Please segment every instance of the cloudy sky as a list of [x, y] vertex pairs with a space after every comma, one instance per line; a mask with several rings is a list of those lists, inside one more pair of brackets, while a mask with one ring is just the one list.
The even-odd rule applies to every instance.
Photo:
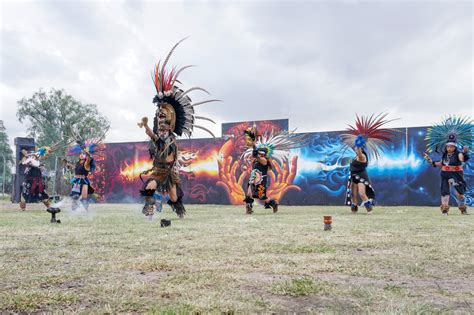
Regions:
[[[408, 2], [322, 1], [254, 1], [250, 2], [184, 1], [175, 2], [101, 1], [1, 1], [1, 71], [0, 84], [1, 116], [12, 143], [14, 137], [26, 135], [27, 126], [19, 123], [16, 118], [17, 101], [32, 94], [39, 89], [61, 88], [84, 103], [94, 103], [111, 120], [111, 129], [106, 140], [110, 142], [140, 141], [145, 139], [144, 132], [135, 125], [141, 117], [154, 114], [154, 88], [149, 74], [153, 66], [180, 38], [190, 36], [176, 51], [171, 62], [175, 65], [198, 65], [180, 76], [184, 86], [202, 86], [224, 102], [197, 106], [198, 115], [211, 117], [219, 123], [215, 126], [205, 124], [219, 136], [221, 123], [281, 118], [290, 118], [290, 127], [302, 132], [340, 130], [354, 120], [355, 113], [368, 114], [385, 110], [402, 119], [393, 123], [392, 127], [428, 125], [449, 114], [473, 115], [473, 5], [471, 1]], [[204, 100], [207, 96], [195, 92], [193, 99]], [[196, 132], [195, 137], [206, 137], [206, 133]]]

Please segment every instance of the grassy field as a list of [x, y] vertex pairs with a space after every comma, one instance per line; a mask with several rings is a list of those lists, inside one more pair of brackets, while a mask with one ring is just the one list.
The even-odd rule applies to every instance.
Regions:
[[[157, 220], [147, 221], [140, 213], [141, 205], [91, 205], [89, 214], [73, 215], [66, 211], [59, 214], [62, 224], [49, 224], [49, 216], [40, 205], [29, 205], [29, 210], [20, 213], [15, 206], [2, 200], [0, 215], [0, 310], [18, 312], [121, 312], [178, 313], [213, 312], [218, 313], [281, 312], [345, 313], [352, 312], [405, 313], [474, 313], [474, 267], [473, 246], [474, 216], [461, 216], [455, 207], [449, 216], [441, 216], [438, 208], [406, 207], [377, 207], [371, 217], [362, 212], [353, 216], [347, 207], [282, 207], [276, 215], [258, 206], [254, 215], [244, 215], [244, 207], [204, 205], [188, 205], [188, 217], [179, 221], [167, 206]], [[323, 231], [323, 215], [333, 215], [333, 231]], [[160, 218], [172, 218], [171, 227], [160, 228]]]

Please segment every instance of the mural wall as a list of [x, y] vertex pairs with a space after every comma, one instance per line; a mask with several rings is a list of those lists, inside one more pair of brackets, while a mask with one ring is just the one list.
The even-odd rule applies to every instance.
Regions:
[[[349, 164], [354, 155], [352, 150], [344, 150], [339, 136], [341, 131], [308, 133], [311, 140], [308, 146], [293, 151], [289, 162], [282, 165], [277, 165], [269, 172], [270, 182], [268, 190], [269, 197], [279, 200], [281, 204], [302, 205], [344, 205], [346, 183], [349, 173]], [[241, 159], [244, 148], [243, 131], [255, 122], [222, 124], [222, 138], [179, 140], [178, 145], [180, 149], [179, 162], [181, 166], [181, 177], [186, 203], [221, 204], [243, 204], [244, 194], [244, 186], [250, 172], [250, 165]], [[391, 146], [379, 160], [370, 162], [368, 171], [376, 191], [378, 205], [439, 205], [439, 169], [435, 169], [423, 159], [426, 127], [398, 129], [399, 133]], [[107, 144], [105, 155], [98, 163], [98, 168], [94, 176], [99, 202], [140, 202], [139, 191], [142, 185], [140, 174], [151, 167], [147, 142], [134, 142], [132, 143], [113, 143]], [[261, 133], [288, 129], [288, 120], [255, 121]], [[465, 177], [470, 187], [466, 196], [469, 204], [474, 207], [474, 157], [465, 166]]]

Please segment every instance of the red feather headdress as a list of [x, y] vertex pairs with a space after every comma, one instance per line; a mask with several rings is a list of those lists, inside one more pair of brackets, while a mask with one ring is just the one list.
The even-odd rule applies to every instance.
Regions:
[[184, 134], [190, 138], [195, 127], [210, 133], [214, 138], [214, 134], [208, 129], [202, 126], [195, 124], [195, 120], [206, 120], [215, 123], [212, 119], [195, 115], [194, 110], [196, 106], [212, 102], [216, 102], [221, 100], [213, 99], [194, 103], [188, 95], [190, 92], [198, 90], [209, 94], [208, 91], [200, 87], [194, 87], [184, 90], [177, 86], [179, 76], [181, 72], [193, 66], [193, 65], [184, 66], [178, 69], [174, 66], [170, 71], [166, 67], [172, 54], [178, 45], [186, 39], [186, 37], [174, 45], [164, 60], [163, 64], [159, 61], [154, 68], [152, 75], [153, 82], [157, 93], [153, 101], [159, 107], [161, 103], [166, 103], [172, 106], [175, 112], [176, 120], [173, 131], [176, 135], [180, 136]]
[[397, 130], [388, 128], [381, 128], [386, 124], [397, 119], [385, 119], [389, 115], [386, 113], [381, 113], [377, 115], [365, 116], [360, 116], [356, 115], [356, 119], [355, 126], [349, 125], [345, 133], [341, 134], [342, 140], [347, 147], [354, 147], [367, 148], [369, 152], [367, 153], [378, 159], [380, 154], [388, 145], [397, 132]]

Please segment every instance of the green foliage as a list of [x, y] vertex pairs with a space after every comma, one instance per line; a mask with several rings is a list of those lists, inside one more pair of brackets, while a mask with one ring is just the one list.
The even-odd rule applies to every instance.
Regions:
[[79, 135], [83, 138], [104, 138], [110, 126], [108, 119], [98, 111], [97, 106], [93, 104], [83, 104], [72, 97], [63, 90], [57, 90], [53, 88], [47, 93], [41, 90], [35, 92], [31, 98], [24, 98], [18, 102], [17, 118], [21, 122], [28, 121], [30, 125], [29, 128], [29, 136], [34, 137], [38, 145], [50, 145], [59, 141], [69, 141], [74, 139], [74, 135]]
[[[0, 121], [0, 186], [3, 181], [3, 175], [4, 161], [3, 157], [5, 157], [5, 186], [8, 187], [11, 185], [11, 169], [10, 169], [13, 164], [13, 153], [9, 144], [9, 140], [6, 131], [3, 126], [3, 121]], [[9, 191], [7, 188], [5, 191]]]

